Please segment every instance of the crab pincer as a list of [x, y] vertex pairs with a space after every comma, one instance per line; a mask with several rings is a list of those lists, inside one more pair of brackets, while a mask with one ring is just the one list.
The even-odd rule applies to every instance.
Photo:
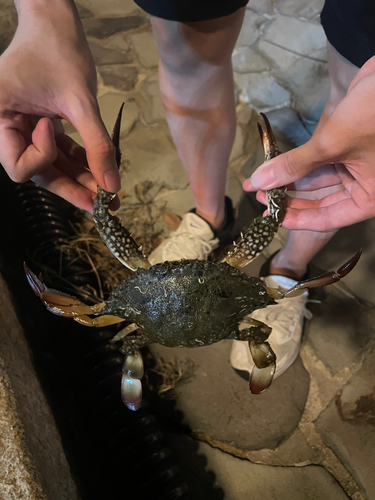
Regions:
[[[282, 223], [286, 213], [286, 187], [280, 187], [267, 191], [267, 202], [268, 214], [255, 219], [253, 223], [241, 236], [234, 244], [234, 248], [223, 260], [233, 267], [242, 268], [257, 258], [272, 241], [279, 228]], [[265, 123], [265, 130], [260, 123], [257, 123], [264, 150], [265, 156], [265, 162], [281, 154], [276, 142], [272, 129], [266, 115], [260, 113]]]
[[[116, 194], [108, 192], [98, 186], [97, 193], [93, 206], [93, 217], [96, 228], [102, 238], [114, 256], [124, 265], [133, 272], [139, 268], [149, 269], [150, 264], [142, 252], [142, 249], [136, 243], [127, 229], [121, 223], [118, 217], [111, 214], [109, 210], [110, 202], [115, 198]], [[120, 108], [116, 121], [112, 135], [112, 139], [116, 152], [116, 161], [119, 168], [121, 160], [121, 151], [119, 145], [122, 113], [124, 104]]]
[[267, 293], [272, 297], [276, 299], [291, 298], [302, 294], [308, 289], [312, 288], [323, 287], [337, 282], [349, 274], [358, 262], [362, 254], [362, 248], [357, 253], [336, 271], [331, 271], [316, 277], [305, 280], [298, 283], [290, 289], [286, 290], [267, 288]]

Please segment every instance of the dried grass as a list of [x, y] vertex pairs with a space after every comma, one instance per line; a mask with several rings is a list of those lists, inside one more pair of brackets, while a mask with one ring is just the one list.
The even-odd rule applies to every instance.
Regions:
[[177, 386], [188, 382], [195, 372], [195, 366], [193, 361], [189, 359], [187, 360], [179, 360], [175, 359], [172, 363], [171, 361], [166, 362], [163, 358], [159, 358], [155, 367], [148, 370], [148, 372], [153, 372], [158, 376], [159, 380], [154, 387], [150, 382], [150, 378], [147, 376], [149, 387], [160, 396], [168, 399], [174, 397], [175, 395], [174, 391]]
[[[59, 245], [59, 249], [67, 256], [71, 264], [78, 260], [88, 265], [89, 270], [84, 272], [94, 272], [97, 283], [97, 291], [93, 291], [93, 297], [97, 300], [104, 300], [122, 281], [130, 276], [131, 272], [118, 261], [112, 254], [97, 232], [94, 224], [83, 212], [79, 212], [75, 218], [79, 221], [71, 224], [75, 234], [66, 242]], [[154, 199], [160, 189], [150, 182], [146, 181], [135, 185], [135, 194], [136, 202], [131, 203], [130, 196], [125, 193], [121, 193], [122, 204], [116, 215], [122, 220], [123, 225], [127, 228], [138, 245], [142, 246], [143, 253], [148, 256], [161, 240], [160, 232], [155, 229], [156, 223], [161, 219], [167, 217], [166, 221], [173, 230], [178, 217], [165, 211], [165, 204], [155, 204]], [[87, 291], [79, 289], [76, 291], [81, 295], [87, 295]]]

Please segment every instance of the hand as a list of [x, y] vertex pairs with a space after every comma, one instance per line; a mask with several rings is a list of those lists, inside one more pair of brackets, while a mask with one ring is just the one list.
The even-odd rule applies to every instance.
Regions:
[[[92, 212], [92, 198], [96, 196], [96, 184], [109, 191], [116, 192], [120, 189], [120, 178], [116, 164], [113, 144], [101, 120], [96, 97], [96, 75], [95, 66], [73, 0], [17, 0], [16, 5], [19, 17], [19, 24], [14, 38], [8, 48], [0, 58], [0, 162], [14, 182], [25, 182], [30, 179], [81, 208]], [[63, 133], [60, 118], [66, 118], [76, 129], [84, 142], [85, 150]]]
[[[264, 190], [284, 185], [293, 190], [297, 190], [296, 198], [288, 198], [287, 214], [282, 225], [288, 229], [300, 229], [322, 231], [337, 229], [375, 216], [375, 56], [362, 67], [353, 80], [345, 97], [327, 119], [316, 131], [310, 140], [302, 146], [283, 154], [259, 167], [252, 177], [244, 182], [244, 189], [250, 191], [260, 190], [257, 195], [258, 200], [265, 203], [265, 194]], [[309, 192], [309, 197], [322, 199], [304, 199], [305, 192]], [[328, 188], [322, 195], [322, 188]]]

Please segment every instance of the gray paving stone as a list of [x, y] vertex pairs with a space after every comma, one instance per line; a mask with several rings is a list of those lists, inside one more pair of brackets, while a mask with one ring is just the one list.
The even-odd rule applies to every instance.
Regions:
[[233, 67], [235, 72], [240, 73], [259, 72], [270, 69], [268, 63], [258, 54], [254, 50], [249, 47], [241, 47], [234, 50], [232, 57]]
[[312, 262], [317, 266], [326, 270], [335, 270], [357, 252], [361, 248], [363, 248], [363, 253], [356, 267], [342, 282], [346, 286], [358, 297], [367, 302], [373, 305], [375, 304], [374, 287], [375, 280], [374, 276], [375, 268], [375, 260], [374, 255], [375, 249], [375, 245], [373, 236], [375, 228], [375, 219], [373, 218], [366, 221], [341, 229], [315, 257]]
[[96, 66], [116, 64], [126, 64], [132, 61], [131, 56], [115, 50], [103, 47], [97, 43], [90, 41], [89, 46], [95, 62]]
[[260, 34], [258, 30], [258, 26], [262, 23], [262, 16], [260, 16], [256, 13], [252, 11], [247, 9], [245, 15], [243, 24], [239, 35], [236, 43], [236, 47], [240, 47], [249, 46], [253, 45], [259, 37]]
[[302, 145], [310, 139], [310, 135], [301, 121], [297, 113], [291, 108], [284, 107], [279, 109], [270, 111], [267, 116], [275, 132], [275, 134], [287, 143], [290, 143], [290, 147], [296, 147]]
[[190, 376], [186, 382], [176, 386], [176, 409], [182, 411], [185, 423], [195, 432], [204, 433], [212, 438], [244, 450], [267, 448], [273, 449], [291, 434], [298, 425], [306, 400], [309, 384], [309, 378], [299, 358], [283, 376], [273, 382], [271, 388], [260, 396], [250, 395], [248, 382], [237, 375], [229, 364], [231, 341], [223, 341], [213, 345], [196, 349], [186, 349], [168, 348], [158, 345], [152, 345], [151, 350], [155, 357], [171, 362], [178, 361], [191, 364]]
[[247, 6], [246, 8], [255, 12], [259, 14], [266, 14], [271, 15], [275, 13], [274, 1], [272, 0], [251, 0]]
[[240, 103], [236, 110], [237, 118], [237, 122], [243, 125], [248, 125], [251, 119], [253, 114], [253, 110], [248, 105], [244, 103]]
[[[17, 16], [15, 7], [14, 2], [13, 0], [1, 0], [1, 9], [0, 16], [6, 16], [10, 15]], [[16, 17], [13, 18], [16, 19]]]
[[98, 100], [102, 119], [108, 131], [111, 132], [113, 128], [115, 119], [122, 103], [125, 103], [121, 123], [121, 135], [125, 135], [131, 130], [139, 116], [139, 107], [137, 103], [134, 99], [129, 99], [125, 94], [109, 93], [101, 96]]
[[148, 104], [144, 114], [145, 119], [149, 124], [156, 120], [161, 120], [165, 121], [165, 112], [162, 100], [161, 99], [158, 81], [158, 75], [154, 74], [146, 79], [142, 84], [142, 88], [148, 99]]
[[176, 150], [172, 142], [169, 134], [166, 125], [158, 127], [148, 127], [137, 125], [126, 137], [121, 143], [121, 148], [123, 152], [123, 159], [126, 163], [126, 168], [122, 175], [124, 189], [129, 196], [123, 201], [126, 203], [132, 203], [135, 198], [134, 189], [137, 184], [147, 181], [158, 185], [160, 189], [164, 187], [170, 190], [175, 190], [186, 189], [188, 183], [187, 178]]
[[82, 19], [89, 18], [94, 16], [92, 12], [88, 9], [79, 3], [77, 2], [75, 2], [75, 4], [79, 14], [79, 17]]
[[300, 0], [297, 2], [294, 0], [277, 0], [275, 2], [277, 11], [287, 16], [299, 17], [304, 19], [313, 20], [319, 20], [319, 16], [324, 4], [324, 0]]
[[[184, 189], [172, 190], [165, 188], [162, 189], [155, 199], [157, 201], [165, 204], [165, 210], [176, 214], [181, 217], [195, 206], [195, 201], [189, 185]], [[170, 229], [164, 221], [163, 223], [162, 230], [165, 236], [170, 232]]]
[[134, 34], [129, 37], [133, 45], [139, 61], [142, 66], [149, 69], [158, 67], [159, 59], [159, 55], [154, 37], [150, 31], [142, 31], [144, 32]]
[[321, 113], [328, 98], [329, 92], [329, 84], [327, 64], [323, 61], [313, 60], [299, 55], [263, 40], [259, 44], [259, 49], [273, 64], [277, 71], [278, 78], [286, 87], [292, 91], [295, 96], [294, 108], [308, 120], [316, 122], [319, 120]]
[[242, 90], [242, 96], [243, 100], [258, 111], [266, 112], [272, 109], [290, 105], [291, 100], [291, 95], [289, 91], [276, 82], [274, 78], [267, 73], [251, 73], [246, 75], [235, 73], [235, 80], [236, 82]]
[[10, 10], [9, 14], [0, 15], [0, 54], [5, 51], [5, 50], [9, 45], [14, 35], [16, 30], [17, 24], [16, 18], [14, 14], [14, 5], [12, 10]]
[[127, 16], [129, 17], [109, 18], [93, 18], [83, 19], [82, 23], [87, 36], [91, 36], [100, 39], [104, 39], [119, 32], [126, 32], [140, 27], [148, 22], [147, 18], [140, 16]]
[[226, 185], [226, 195], [230, 197], [235, 205], [238, 201], [241, 197], [243, 192], [242, 183], [236, 174], [229, 174], [227, 178]]
[[103, 81], [104, 85], [110, 86], [123, 91], [128, 91], [132, 90], [135, 86], [138, 80], [138, 68], [135, 66], [128, 66], [121, 64], [113, 64], [111, 65], [103, 65], [98, 68]]
[[105, 47], [121, 52], [127, 53], [130, 49], [130, 47], [128, 43], [127, 38], [128, 34], [120, 32], [113, 35], [102, 42]]
[[307, 322], [305, 326], [305, 335], [318, 358], [329, 369], [332, 374], [336, 374], [346, 366], [355, 360], [356, 356], [361, 352], [375, 333], [375, 310], [362, 305], [360, 303], [354, 304], [353, 298], [349, 296], [337, 286], [332, 286], [320, 290], [314, 297], [322, 300], [322, 304], [313, 304], [309, 306], [314, 315], [313, 319]]
[[366, 357], [361, 368], [349, 381], [342, 390], [319, 417], [315, 424], [317, 430], [342, 461], [346, 467], [363, 489], [368, 499], [375, 498], [375, 476], [374, 472], [375, 452], [375, 351]]
[[323, 62], [317, 62], [306, 58], [296, 62], [295, 69], [291, 83], [291, 87], [297, 96], [295, 107], [296, 111], [304, 118], [312, 122], [318, 122], [329, 96], [329, 81], [327, 69], [327, 64]]
[[138, 6], [131, 0], [80, 0], [80, 4], [85, 7], [98, 16], [124, 16], [134, 11]]
[[260, 500], [348, 500], [347, 495], [332, 477], [324, 468], [316, 466], [298, 467], [272, 467], [253, 463], [233, 457], [207, 445], [203, 442], [198, 449], [205, 455], [207, 462], [207, 469], [214, 471], [216, 477], [215, 484], [223, 489], [226, 498], [233, 500], [241, 500], [245, 499]]
[[278, 16], [268, 24], [265, 29], [265, 33], [262, 39], [275, 45], [305, 56], [312, 57], [316, 51], [323, 49], [326, 45], [326, 38], [322, 27], [316, 24], [285, 16]]

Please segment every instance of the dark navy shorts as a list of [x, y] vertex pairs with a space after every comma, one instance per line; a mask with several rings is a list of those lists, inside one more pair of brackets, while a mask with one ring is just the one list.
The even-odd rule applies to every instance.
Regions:
[[[375, 54], [375, 0], [326, 0], [321, 16], [321, 23], [329, 41], [341, 55], [357, 66], [361, 66], [371, 57]], [[219, 18], [233, 13], [248, 4], [249, 0], [134, 0], [144, 10], [155, 17], [182, 22], [192, 22], [209, 20]]]
[[335, 49], [343, 56], [355, 65], [360, 67], [370, 58], [375, 55], [375, 0], [326, 0], [324, 7], [321, 14], [321, 22], [328, 40]]
[[193, 22], [210, 20], [226, 16], [231, 14], [243, 7], [250, 1], [248, 0], [135, 0], [136, 4], [148, 13], [156, 17], [181, 22]]

